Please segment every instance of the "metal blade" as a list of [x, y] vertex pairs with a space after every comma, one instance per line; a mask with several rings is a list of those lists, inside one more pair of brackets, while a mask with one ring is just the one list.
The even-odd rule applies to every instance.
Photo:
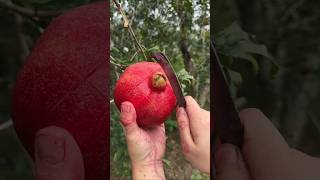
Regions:
[[173, 68], [171, 65], [169, 59], [162, 53], [158, 52], [156, 53], [152, 53], [151, 56], [153, 58], [158, 62], [164, 71], [172, 87], [177, 100], [177, 105], [180, 107], [186, 107], [186, 103], [182, 90], [181, 86]]
[[213, 89], [212, 88], [213, 98], [213, 112], [214, 126], [215, 132], [222, 143], [230, 143], [237, 146], [241, 148], [242, 143], [243, 139], [243, 128], [241, 124], [238, 112], [233, 101], [227, 81], [218, 55], [215, 46], [213, 39], [210, 45], [212, 47], [210, 48], [212, 68], [212, 74], [213, 76], [211, 81]]

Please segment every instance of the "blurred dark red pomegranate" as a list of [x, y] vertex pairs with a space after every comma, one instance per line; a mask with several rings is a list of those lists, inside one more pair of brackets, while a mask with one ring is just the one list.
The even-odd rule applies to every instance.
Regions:
[[13, 95], [12, 117], [14, 121], [14, 126], [17, 133], [23, 144], [32, 157], [34, 157], [34, 142], [35, 134], [39, 129], [52, 125], [64, 128], [73, 135], [81, 150], [85, 166], [85, 172], [86, 180], [106, 180], [109, 176], [109, 110], [108, 95], [109, 91], [108, 82], [109, 71], [108, 70], [109, 48], [109, 14], [108, 10], [109, 2], [105, 3], [98, 3], [82, 6], [69, 11], [53, 20], [42, 35], [34, 47], [17, 79]]
[[176, 105], [176, 98], [174, 94], [173, 90], [164, 72], [161, 67], [158, 63], [148, 62], [141, 62], [129, 66], [121, 76], [117, 82], [115, 87], [114, 94], [114, 99], [117, 106], [120, 110], [121, 103], [125, 101], [131, 102], [134, 106], [136, 110], [137, 114], [137, 121], [138, 125], [143, 126], [149, 126], [158, 125], [164, 122], [172, 112]]

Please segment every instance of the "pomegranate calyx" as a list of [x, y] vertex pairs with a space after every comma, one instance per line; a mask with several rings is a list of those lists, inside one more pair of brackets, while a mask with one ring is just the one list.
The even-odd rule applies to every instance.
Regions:
[[167, 80], [164, 74], [162, 73], [156, 73], [152, 75], [151, 79], [151, 83], [152, 87], [159, 90], [163, 90], [166, 86], [167, 82]]

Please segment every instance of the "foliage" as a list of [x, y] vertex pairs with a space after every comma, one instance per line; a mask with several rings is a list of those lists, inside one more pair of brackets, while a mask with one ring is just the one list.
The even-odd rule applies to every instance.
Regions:
[[235, 22], [234, 22], [216, 35], [216, 39], [215, 39], [219, 54], [223, 55], [222, 56], [223, 65], [228, 68], [228, 75], [230, 76], [231, 82], [238, 86], [242, 85], [242, 78], [241, 73], [235, 71], [230, 68], [235, 60], [247, 60], [252, 66], [254, 74], [257, 74], [259, 70], [259, 65], [255, 56], [259, 55], [264, 57], [268, 59], [272, 64], [272, 68], [270, 72], [270, 76], [273, 77], [275, 76], [278, 70], [278, 64], [275, 63], [272, 56], [268, 51], [265, 45], [254, 43], [254, 36], [247, 33], [243, 31], [239, 25]]
[[[150, 52], [160, 51], [166, 54], [174, 68], [182, 85], [185, 94], [194, 96], [199, 98], [202, 90], [209, 85], [209, 28], [208, 24], [209, 16], [209, 1], [176, 1], [170, 0], [148, 1], [129, 1], [122, 1], [123, 8], [126, 12], [136, 36], [143, 48], [147, 57], [150, 57]], [[143, 54], [139, 52], [135, 45], [134, 41], [127, 29], [123, 27], [123, 21], [115, 6], [111, 2], [111, 54], [112, 58], [111, 63], [111, 75], [110, 79], [111, 83], [110, 90], [112, 96], [114, 85], [126, 66], [139, 61], [145, 60]], [[111, 156], [113, 160], [111, 163], [111, 171], [112, 177], [127, 177], [130, 173], [129, 161], [126, 146], [122, 129], [119, 122], [119, 113], [113, 102], [111, 108]], [[174, 143], [167, 143], [168, 147], [167, 152], [172, 151], [175, 144], [179, 143], [177, 138], [174, 139], [175, 135], [170, 134], [177, 134], [177, 126], [174, 114], [166, 122], [167, 137], [173, 139]], [[182, 42], [187, 46], [187, 50], [191, 56], [192, 70], [188, 69], [181, 48]], [[167, 155], [164, 161], [166, 169], [175, 169], [173, 159]], [[209, 98], [205, 98], [207, 102], [204, 102], [206, 108], [209, 108]], [[175, 177], [173, 176], [166, 172], [168, 179]], [[182, 158], [182, 152], [178, 153]], [[146, 61], [152, 61], [150, 58]], [[209, 93], [205, 95], [209, 97]], [[204, 176], [197, 173], [202, 177]]]
[[[217, 45], [225, 67], [231, 79], [231, 86], [239, 108], [250, 107], [257, 107], [262, 109], [273, 121], [289, 141], [290, 146], [299, 148], [304, 151], [314, 155], [320, 155], [319, 121], [320, 117], [318, 109], [320, 100], [319, 91], [319, 76], [320, 68], [318, 41], [319, 43], [319, 9], [320, 1], [299, 1], [285, 0], [281, 1], [245, 0], [240, 2], [233, 0], [223, 1], [211, 1], [211, 17], [214, 28], [210, 31], [215, 32]], [[209, 22], [209, 10], [208, 1], [174, 0], [143, 1], [127, 0], [122, 2], [136, 34], [147, 53], [159, 50], [166, 53], [173, 63], [174, 68], [178, 73], [186, 93], [202, 100], [201, 95], [210, 82], [208, 78], [209, 66], [208, 58]], [[38, 17], [22, 16], [0, 5], [0, 20], [1, 24], [0, 35], [0, 123], [10, 120], [10, 98], [16, 75], [24, 62], [25, 57], [30, 51], [34, 43], [41, 34], [53, 17]], [[31, 164], [15, 135], [13, 128], [0, 131], [0, 179], [31, 179]], [[126, 66], [144, 58], [139, 53], [129, 62], [137, 50], [126, 29], [122, 28], [122, 20], [111, 2], [111, 54], [122, 67], [111, 65], [111, 84], [114, 84], [121, 72]], [[126, 147], [119, 120], [118, 113], [113, 103], [111, 103], [111, 125], [112, 143], [111, 166], [113, 175], [129, 176], [130, 172]], [[69, 0], [65, 1], [43, 0], [11, 0], [15, 4], [29, 9], [46, 10], [65, 10], [89, 2], [89, 0]], [[187, 69], [179, 46], [182, 42], [186, 42], [192, 58], [194, 72]], [[166, 124], [167, 131], [170, 136], [176, 133], [176, 124], [173, 117]], [[281, 64], [279, 75], [270, 80], [270, 73], [273, 75], [272, 64]], [[168, 151], [173, 152], [177, 143], [177, 138], [168, 138]], [[169, 159], [167, 154], [164, 163], [168, 172], [176, 162]], [[194, 170], [188, 178], [193, 179], [200, 179], [204, 177]], [[211, 103], [207, 101], [203, 104], [207, 109]], [[266, 52], [266, 46], [271, 53]]]
[[[215, 23], [215, 29], [212, 30], [216, 35], [235, 21], [237, 21], [245, 31], [257, 35], [254, 37], [239, 32], [237, 33], [232, 33], [236, 36], [242, 34], [242, 40], [244, 36], [260, 44], [265, 44], [272, 55], [271, 60], [265, 52], [265, 48], [259, 45], [258, 52], [259, 56], [253, 55], [251, 50], [249, 54], [257, 60], [249, 66], [234, 60], [232, 65], [228, 67], [241, 73], [243, 81], [242, 86], [238, 87], [235, 95], [238, 99], [239, 108], [252, 107], [260, 108], [272, 121], [276, 125], [287, 141], [289, 145], [312, 155], [320, 155], [320, 130], [318, 125], [320, 120], [320, 114], [316, 107], [319, 107], [320, 94], [319, 73], [320, 66], [318, 45], [320, 40], [318, 34], [320, 27], [318, 22], [320, 15], [318, 8], [320, 1], [300, 1], [285, 0], [281, 1], [245, 0], [242, 1], [227, 0], [223, 1], [215, 1], [214, 6], [213, 18]], [[230, 44], [225, 38], [219, 41], [219, 47], [223, 55], [227, 54], [226, 65], [228, 61], [228, 57], [235, 57], [230, 52], [225, 54], [224, 46], [230, 46]], [[269, 62], [275, 62], [281, 67], [277, 76], [270, 77], [270, 73], [277, 69]], [[236, 47], [240, 44], [247, 54], [250, 47], [241, 43], [237, 43]], [[252, 73], [252, 64], [260, 69], [258, 73]], [[229, 29], [229, 32], [239, 29], [233, 24], [233, 30]], [[240, 57], [237, 51], [236, 53], [236, 57]], [[241, 49], [237, 48], [236, 51]]]

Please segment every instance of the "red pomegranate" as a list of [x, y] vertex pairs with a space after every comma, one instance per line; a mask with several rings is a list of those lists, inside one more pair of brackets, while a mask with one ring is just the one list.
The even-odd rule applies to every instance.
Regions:
[[34, 157], [34, 142], [36, 132], [40, 129], [49, 126], [57, 126], [65, 129], [72, 134], [80, 148], [83, 157], [85, 168], [85, 180], [106, 180], [109, 176], [109, 105], [108, 100], [109, 90], [108, 79], [109, 73], [108, 69], [109, 49], [109, 17], [108, 9], [109, 3], [103, 2], [82, 6], [69, 11], [53, 20], [37, 42], [31, 53], [28, 57], [26, 63], [17, 78], [13, 95], [12, 117], [14, 121], [14, 126], [17, 133], [23, 144], [31, 156]]
[[117, 82], [115, 87], [114, 94], [114, 99], [117, 106], [120, 110], [121, 103], [127, 101], [131, 102], [134, 106], [136, 110], [137, 116], [137, 124], [144, 127], [157, 125], [163, 123], [168, 117], [176, 106], [176, 98], [174, 94], [173, 90], [165, 74], [161, 67], [158, 63], [150, 62], [140, 62], [135, 64], [130, 65], [121, 76]]

